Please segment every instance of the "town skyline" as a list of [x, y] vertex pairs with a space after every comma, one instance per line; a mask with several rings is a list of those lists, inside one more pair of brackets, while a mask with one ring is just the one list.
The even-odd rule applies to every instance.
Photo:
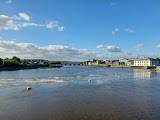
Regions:
[[100, 0], [102, 1], [94, 0], [95, 1], [87, 0], [77, 1], [71, 0], [66, 1], [64, 0], [58, 0], [36, 1], [7, 0], [2, 0], [0, 3], [0, 52], [0, 58], [12, 57], [13, 56], [18, 56], [23, 59], [45, 59], [49, 60], [72, 61], [83, 61], [91, 59], [104, 59], [102, 60], [111, 59], [135, 58], [142, 56], [157, 58], [160, 56], [160, 28], [159, 24], [160, 18], [159, 12], [160, 1], [156, 0], [129, 1], [125, 0], [121, 1], [117, 0]]

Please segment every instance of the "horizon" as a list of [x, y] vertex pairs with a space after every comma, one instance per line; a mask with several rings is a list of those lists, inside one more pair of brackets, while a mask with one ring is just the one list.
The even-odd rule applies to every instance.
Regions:
[[146, 0], [137, 1], [139, 0], [129, 1], [125, 0], [121, 1], [117, 0], [100, 0], [102, 1], [94, 0], [80, 0], [82, 1], [74, 0], [47, 0], [47, 2], [41, 1], [34, 1], [8, 0], [2, 0], [0, 3], [0, 53], [2, 58], [17, 56], [23, 59], [31, 58], [36, 59], [43, 59], [61, 61], [85, 61], [91, 59], [100, 59], [104, 60], [111, 59], [136, 58], [140, 56], [145, 56], [155, 58], [159, 58], [160, 54], [160, 24], [159, 26], [160, 17], [159, 13], [160, 9], [160, 0], [152, 0], [144, 1]]

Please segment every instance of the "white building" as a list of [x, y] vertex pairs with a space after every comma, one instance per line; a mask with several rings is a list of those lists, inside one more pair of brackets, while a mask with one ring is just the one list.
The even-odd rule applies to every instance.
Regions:
[[133, 66], [159, 66], [159, 61], [153, 58], [149, 58], [148, 56], [148, 58], [144, 57], [139, 57], [141, 58], [134, 59], [133, 64]]

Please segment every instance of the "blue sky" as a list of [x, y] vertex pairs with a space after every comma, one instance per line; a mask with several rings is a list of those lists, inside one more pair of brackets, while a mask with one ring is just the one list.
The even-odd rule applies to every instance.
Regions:
[[111, 59], [129, 57], [147, 56], [150, 57], [160, 57], [160, 23], [159, 25], [160, 17], [160, 0], [88, 0], [25, 0], [1, 0], [0, 5], [0, 50], [1, 58], [16, 56], [23, 58], [43, 58], [53, 60], [66, 60], [81, 61], [94, 58], [101, 59]]

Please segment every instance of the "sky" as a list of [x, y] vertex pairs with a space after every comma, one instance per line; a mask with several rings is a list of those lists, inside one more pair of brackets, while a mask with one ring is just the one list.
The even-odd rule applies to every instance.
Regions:
[[160, 57], [160, 1], [158, 0], [0, 0], [0, 58], [10, 58], [13, 56], [17, 56], [23, 59], [39, 59], [76, 61], [85, 61], [91, 59], [101, 59], [105, 60], [112, 59], [133, 58], [141, 56], [151, 57], [155, 58]]

